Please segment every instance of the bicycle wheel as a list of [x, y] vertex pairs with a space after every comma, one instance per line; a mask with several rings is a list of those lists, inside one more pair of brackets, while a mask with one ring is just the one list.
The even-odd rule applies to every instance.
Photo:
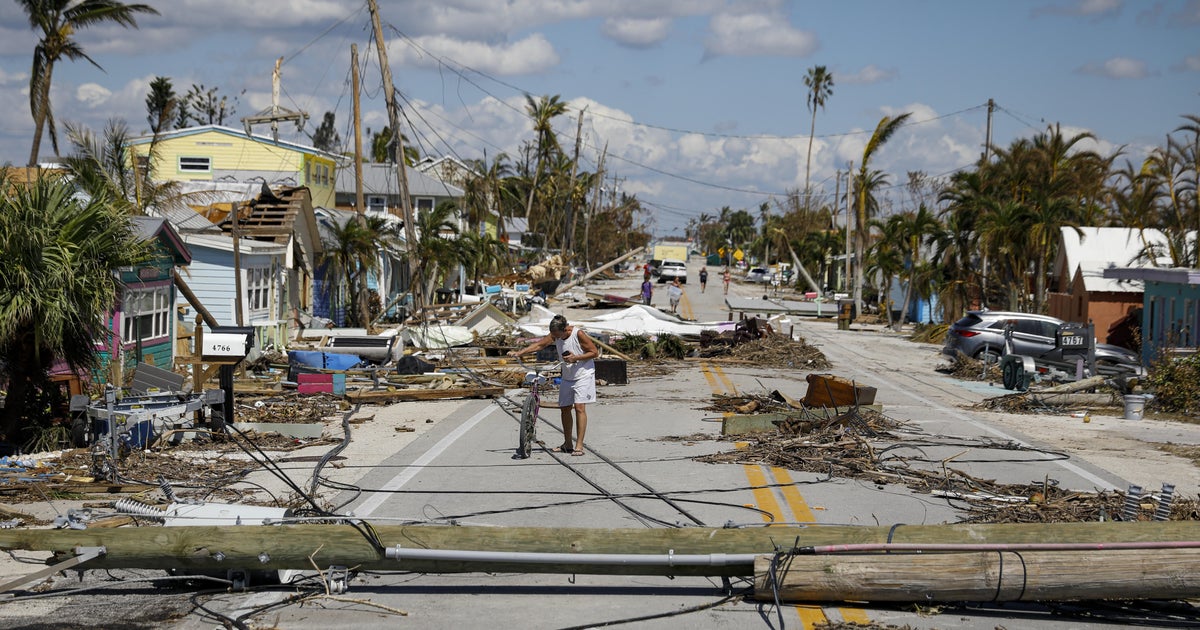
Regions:
[[535, 440], [538, 407], [537, 402], [533, 396], [528, 396], [525, 400], [522, 409], [519, 433], [519, 441], [515, 458], [521, 459], [530, 457], [532, 444]]

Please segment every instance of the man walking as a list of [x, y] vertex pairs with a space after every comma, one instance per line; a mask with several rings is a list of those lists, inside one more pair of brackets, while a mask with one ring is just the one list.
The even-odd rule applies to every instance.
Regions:
[[641, 287], [641, 297], [644, 305], [650, 306], [653, 292], [653, 283], [651, 282], [649, 273], [647, 272], [644, 277]]
[[671, 311], [673, 313], [677, 313], [678, 309], [678, 306], [683, 294], [683, 290], [678, 278], [674, 278], [668, 289], [668, 293]]
[[702, 267], [699, 273], [699, 277], [700, 285], [702, 293], [704, 293], [708, 277], [708, 273], [706, 267]]
[[[585, 332], [568, 324], [565, 316], [555, 315], [550, 322], [548, 335], [519, 350], [509, 351], [508, 356], [516, 357], [535, 352], [553, 343], [563, 362], [558, 404], [560, 410], [564, 441], [561, 446], [552, 448], [553, 452], [582, 456], [587, 423], [586, 405], [596, 401], [595, 359], [600, 354], [594, 342]], [[574, 410], [574, 423], [571, 419]]]

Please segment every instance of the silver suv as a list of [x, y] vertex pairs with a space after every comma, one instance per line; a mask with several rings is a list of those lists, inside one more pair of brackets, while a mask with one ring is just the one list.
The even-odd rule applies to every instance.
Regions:
[[659, 267], [658, 282], [665, 283], [677, 278], [681, 284], [686, 284], [687, 280], [687, 273], [686, 264], [682, 261], [676, 260], [664, 259]]
[[[943, 354], [953, 357], [959, 352], [976, 359], [994, 361], [1003, 355], [1005, 343], [1004, 332], [1006, 325], [1011, 324], [1013, 328], [1012, 338], [1014, 353], [1048, 361], [1062, 362], [1062, 351], [1056, 347], [1056, 333], [1065, 322], [1051, 316], [1014, 312], [982, 310], [970, 312], [950, 326], [942, 350]], [[1097, 365], [1123, 367], [1134, 372], [1141, 372], [1141, 362], [1137, 354], [1125, 348], [1109, 344], [1095, 344]]]

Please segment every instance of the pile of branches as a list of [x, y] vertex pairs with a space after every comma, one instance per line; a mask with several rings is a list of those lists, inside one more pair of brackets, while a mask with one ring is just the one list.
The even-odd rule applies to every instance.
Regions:
[[[1088, 522], [1129, 519], [1124, 492], [1078, 492], [1062, 489], [1049, 479], [1039, 484], [999, 484], [992, 480], [975, 478], [940, 461], [900, 455], [934, 444], [921, 437], [901, 439], [893, 432], [902, 426], [884, 414], [861, 408], [851, 408], [847, 412], [826, 418], [811, 411], [799, 410], [775, 431], [727, 438], [750, 443], [744, 448], [698, 457], [697, 462], [758, 464], [823, 475], [862, 480], [878, 484], [899, 483], [914, 491], [945, 499], [965, 511], [964, 523], [1023, 523]], [[1176, 498], [1171, 505], [1169, 520], [1200, 520], [1200, 501]], [[721, 397], [708, 409], [719, 411], [736, 411], [758, 401]], [[1010, 442], [972, 441], [956, 445], [971, 448], [1025, 450], [1029, 447]], [[1146, 498], [1136, 503], [1132, 520], [1151, 520], [1158, 505], [1155, 499]]]
[[828, 369], [831, 365], [826, 356], [817, 348], [808, 344], [804, 338], [793, 340], [780, 336], [773, 336], [740, 344], [732, 349], [731, 356], [739, 360], [750, 361], [762, 366], [814, 370]]
[[948, 368], [941, 371], [960, 380], [997, 382], [1002, 380], [1002, 375], [998, 363], [990, 363], [985, 370], [983, 362], [969, 357], [959, 351], [951, 361]]

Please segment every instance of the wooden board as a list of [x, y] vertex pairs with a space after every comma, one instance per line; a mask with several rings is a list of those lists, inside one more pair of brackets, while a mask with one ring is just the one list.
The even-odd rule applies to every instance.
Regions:
[[429, 400], [456, 398], [472, 398], [485, 397], [490, 398], [503, 395], [505, 389], [501, 387], [474, 387], [470, 388], [439, 389], [405, 389], [392, 391], [382, 390], [370, 390], [348, 391], [346, 397], [349, 401], [368, 403]]

